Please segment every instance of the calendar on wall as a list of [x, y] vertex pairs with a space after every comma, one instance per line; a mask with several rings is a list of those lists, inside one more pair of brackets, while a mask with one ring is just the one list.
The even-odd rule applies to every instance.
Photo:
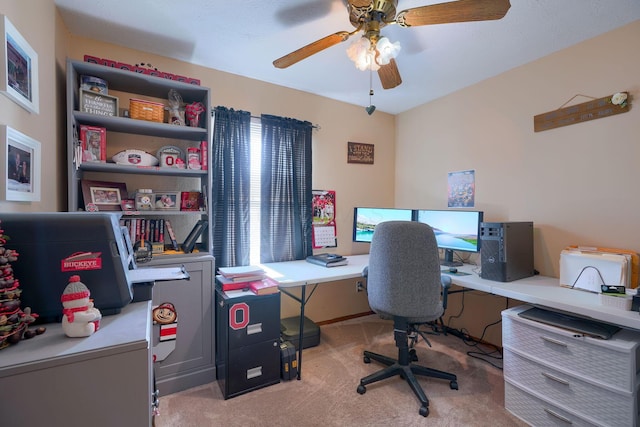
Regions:
[[313, 246], [314, 249], [332, 247], [337, 247], [337, 233], [335, 217], [336, 213], [336, 208], [335, 191], [327, 190], [313, 190], [312, 208], [313, 216], [312, 230]]

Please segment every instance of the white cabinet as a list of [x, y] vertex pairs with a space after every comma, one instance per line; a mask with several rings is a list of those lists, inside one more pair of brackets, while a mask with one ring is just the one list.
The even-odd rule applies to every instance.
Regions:
[[610, 339], [606, 340], [588, 337], [572, 331], [522, 318], [517, 314], [531, 307], [525, 305], [502, 311], [505, 391], [505, 408], [516, 416], [535, 426], [636, 426], [638, 418], [638, 377], [640, 366], [640, 333], [622, 329]]

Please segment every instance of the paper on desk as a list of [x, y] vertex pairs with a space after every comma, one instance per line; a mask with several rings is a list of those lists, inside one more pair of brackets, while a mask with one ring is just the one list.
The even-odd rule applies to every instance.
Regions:
[[183, 266], [179, 267], [151, 268], [139, 268], [131, 270], [127, 272], [129, 278], [132, 283], [146, 283], [159, 281], [180, 280], [190, 280], [190, 276]]
[[629, 282], [631, 263], [630, 256], [618, 254], [585, 252], [576, 250], [562, 250], [560, 260], [560, 285], [600, 293], [602, 284], [611, 285], [619, 285], [628, 286]]

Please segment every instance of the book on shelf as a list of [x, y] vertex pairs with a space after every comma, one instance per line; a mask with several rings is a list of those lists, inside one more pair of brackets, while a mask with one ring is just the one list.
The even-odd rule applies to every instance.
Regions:
[[320, 265], [326, 267], [333, 267], [340, 266], [348, 264], [348, 259], [345, 257], [337, 254], [323, 253], [322, 254], [318, 254], [306, 257], [306, 261], [316, 265]]
[[167, 219], [163, 222], [165, 226], [171, 242], [171, 244], [174, 250], [178, 251], [179, 247], [174, 230], [171, 223], [169, 219]]
[[279, 292], [278, 284], [270, 278], [266, 277], [264, 279], [250, 282], [249, 287], [254, 294], [259, 295], [264, 295], [273, 294]]

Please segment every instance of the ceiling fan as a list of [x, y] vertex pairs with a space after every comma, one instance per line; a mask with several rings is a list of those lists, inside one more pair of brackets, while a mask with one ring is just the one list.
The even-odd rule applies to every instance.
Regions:
[[402, 84], [395, 57], [400, 49], [399, 43], [390, 43], [387, 38], [381, 35], [380, 30], [387, 25], [396, 24], [405, 28], [426, 25], [500, 19], [505, 16], [511, 5], [509, 0], [461, 0], [412, 8], [396, 13], [398, 0], [348, 0], [347, 7], [351, 24], [355, 27], [355, 31], [340, 31], [320, 39], [273, 61], [274, 66], [278, 68], [286, 68], [323, 50], [345, 41], [362, 30], [362, 38], [349, 48], [349, 55], [360, 69], [377, 70], [383, 88], [388, 90]]

